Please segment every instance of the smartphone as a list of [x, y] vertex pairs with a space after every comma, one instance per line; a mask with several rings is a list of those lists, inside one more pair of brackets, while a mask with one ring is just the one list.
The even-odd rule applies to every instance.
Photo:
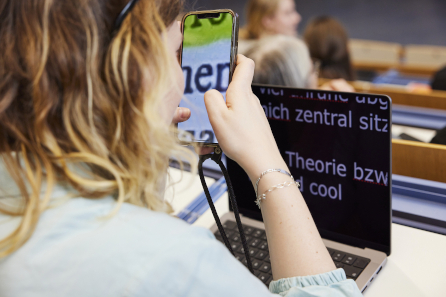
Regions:
[[234, 71], [235, 67], [238, 44], [238, 34], [239, 28], [238, 15], [231, 10], [226, 9], [222, 10], [214, 10], [190, 12], [183, 17], [182, 22], [183, 41], [180, 53], [180, 61], [185, 80], [184, 96], [179, 106], [191, 109], [191, 116], [189, 120], [178, 124], [179, 132], [178, 138], [182, 144], [189, 144], [193, 142], [197, 142], [204, 146], [217, 146], [218, 144], [207, 114], [204, 102], [204, 93], [211, 89], [215, 89], [221, 92], [224, 97]]

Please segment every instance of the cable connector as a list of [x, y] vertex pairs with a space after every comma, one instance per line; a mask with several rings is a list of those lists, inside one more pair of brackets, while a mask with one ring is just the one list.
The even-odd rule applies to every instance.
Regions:
[[212, 156], [212, 160], [216, 162], [217, 164], [221, 159], [222, 155], [222, 151], [220, 147], [218, 145], [214, 150], [214, 154]]

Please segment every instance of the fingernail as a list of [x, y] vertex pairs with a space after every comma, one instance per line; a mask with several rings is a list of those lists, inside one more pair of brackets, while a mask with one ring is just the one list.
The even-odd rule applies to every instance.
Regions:
[[189, 109], [183, 108], [181, 108], [180, 111], [180, 117], [183, 119], [187, 118], [189, 115]]

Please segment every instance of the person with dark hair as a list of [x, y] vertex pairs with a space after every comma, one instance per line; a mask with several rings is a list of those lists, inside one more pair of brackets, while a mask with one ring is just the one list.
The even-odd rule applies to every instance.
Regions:
[[446, 145], [446, 127], [445, 127], [441, 129], [436, 131], [436, 135], [431, 139], [430, 143], [435, 144]]
[[446, 67], [444, 67], [434, 74], [434, 76], [431, 82], [431, 86], [432, 90], [441, 90], [446, 91]]
[[[434, 90], [446, 91], [446, 66], [435, 73], [432, 79], [431, 84], [431, 89]], [[443, 128], [437, 131], [436, 134], [429, 143], [437, 144], [446, 145], [446, 127]]]
[[311, 59], [320, 61], [320, 66], [319, 77], [329, 79], [337, 79], [342, 78], [348, 81], [352, 81], [357, 79], [352, 66], [348, 45], [348, 36], [346, 31], [342, 24], [334, 18], [329, 16], [320, 16], [310, 21], [305, 30], [304, 35], [304, 39], [309, 48]]

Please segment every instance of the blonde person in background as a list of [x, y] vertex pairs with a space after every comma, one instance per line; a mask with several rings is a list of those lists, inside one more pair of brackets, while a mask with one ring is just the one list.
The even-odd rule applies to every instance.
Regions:
[[301, 21], [301, 16], [296, 10], [294, 0], [249, 0], [246, 6], [246, 25], [240, 30], [239, 51], [240, 54], [245, 54], [246, 50], [254, 43], [254, 41], [266, 36], [279, 34], [298, 37], [298, 26]]
[[[318, 84], [319, 62], [311, 60], [308, 48], [302, 40], [294, 37], [279, 35], [265, 37], [259, 40], [246, 52], [246, 56], [256, 63], [253, 83], [276, 85], [298, 88], [310, 88], [314, 89], [318, 88]], [[319, 88], [326, 90], [353, 92], [354, 90], [344, 79], [338, 79], [327, 82]]]
[[[288, 187], [271, 193], [261, 206], [268, 239], [274, 280], [268, 289], [253, 275], [206, 229], [195, 227], [169, 215], [170, 209], [163, 199], [163, 184], [170, 158], [187, 159], [194, 165], [197, 161], [189, 151], [178, 144], [173, 123], [188, 120], [191, 110], [178, 108], [184, 90], [184, 77], [177, 59], [182, 37], [179, 24], [175, 21], [183, 6], [179, 0], [90, 0], [68, 1], [38, 0], [0, 0], [0, 292], [0, 296], [66, 296], [214, 296], [218, 297], [251, 296], [361, 296], [355, 281], [347, 280], [343, 269], [336, 268], [320, 236], [298, 187]], [[259, 101], [250, 90], [255, 63], [239, 54], [233, 79], [226, 93], [226, 101], [216, 89], [205, 93], [205, 103], [217, 138], [225, 154], [240, 164], [253, 182], [269, 167], [289, 170], [278, 149]], [[264, 176], [258, 187], [262, 193], [279, 183], [291, 182], [290, 178], [276, 172]]]

